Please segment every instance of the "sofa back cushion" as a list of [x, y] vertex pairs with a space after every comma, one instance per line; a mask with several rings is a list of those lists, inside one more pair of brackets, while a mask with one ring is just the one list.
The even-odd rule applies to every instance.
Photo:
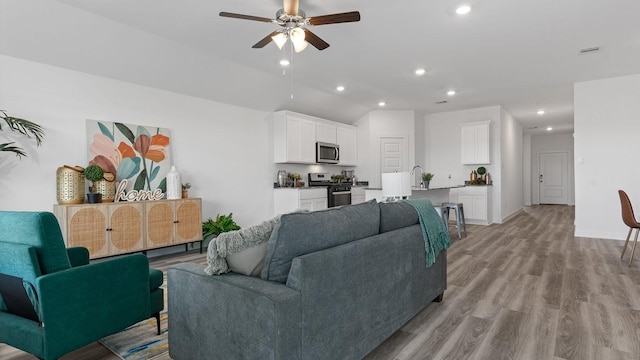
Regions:
[[417, 224], [419, 223], [418, 213], [412, 205], [403, 201], [388, 203], [380, 203], [380, 234], [401, 228]]
[[368, 237], [378, 234], [380, 223], [380, 209], [376, 201], [371, 201], [355, 205], [351, 205], [313, 212], [284, 214], [274, 229], [268, 243], [265, 260], [261, 275], [262, 279], [283, 283], [286, 283], [292, 261], [296, 257]]

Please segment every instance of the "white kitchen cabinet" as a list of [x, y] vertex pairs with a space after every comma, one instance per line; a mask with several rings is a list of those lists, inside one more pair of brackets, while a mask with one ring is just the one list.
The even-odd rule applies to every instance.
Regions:
[[280, 188], [274, 189], [274, 214], [282, 214], [294, 211], [298, 209], [305, 209], [311, 211], [326, 209], [328, 208], [328, 196], [326, 187], [320, 187], [316, 188]]
[[345, 125], [337, 125], [337, 143], [340, 147], [340, 160], [338, 165], [345, 166], [357, 166], [357, 128], [353, 126]]
[[365, 188], [363, 187], [352, 187], [351, 190], [351, 203], [353, 204], [357, 204], [365, 202]]
[[467, 164], [471, 165], [476, 164], [490, 164], [490, 121], [484, 121], [480, 122], [466, 123], [461, 124], [461, 158], [462, 164]]
[[313, 119], [309, 119], [303, 115], [293, 113], [286, 111], [281, 111], [273, 114], [274, 144], [274, 162], [279, 163], [290, 163], [311, 164], [315, 164], [316, 123]]
[[321, 142], [336, 144], [337, 142], [337, 127], [335, 123], [329, 122], [316, 122], [316, 141]]
[[466, 186], [468, 187], [456, 188], [452, 188], [449, 193], [450, 195], [449, 202], [462, 203], [465, 215], [465, 222], [470, 224], [487, 225], [492, 222], [490, 216], [491, 212], [492, 186]]

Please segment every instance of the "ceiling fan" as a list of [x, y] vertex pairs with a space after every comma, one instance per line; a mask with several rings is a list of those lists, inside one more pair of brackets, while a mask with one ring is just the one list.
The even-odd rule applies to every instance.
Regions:
[[272, 41], [281, 49], [289, 38], [290, 39], [296, 52], [300, 52], [306, 48], [307, 44], [311, 44], [319, 50], [323, 50], [331, 46], [304, 26], [312, 26], [350, 22], [356, 22], [360, 20], [360, 13], [356, 11], [312, 17], [307, 17], [304, 11], [299, 8], [299, 0], [283, 0], [283, 9], [278, 10], [274, 19], [255, 16], [224, 12], [219, 13], [220, 17], [225, 17], [256, 21], [272, 23], [279, 25], [282, 29], [275, 30], [252, 46], [254, 48], [262, 48]]

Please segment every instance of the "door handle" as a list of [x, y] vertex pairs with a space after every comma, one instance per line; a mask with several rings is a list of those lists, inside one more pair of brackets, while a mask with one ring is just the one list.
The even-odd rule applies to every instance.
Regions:
[[543, 176], [541, 173], [539, 176], [539, 182], [542, 183], [543, 181]]

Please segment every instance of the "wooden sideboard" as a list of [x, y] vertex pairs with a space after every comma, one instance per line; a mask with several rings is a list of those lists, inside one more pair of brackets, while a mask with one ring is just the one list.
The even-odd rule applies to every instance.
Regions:
[[173, 200], [140, 201], [69, 205], [54, 205], [54, 213], [58, 220], [67, 246], [80, 246], [88, 248], [91, 259], [117, 255], [195, 242], [200, 242], [202, 248], [202, 233], [201, 198], [185, 198]]

